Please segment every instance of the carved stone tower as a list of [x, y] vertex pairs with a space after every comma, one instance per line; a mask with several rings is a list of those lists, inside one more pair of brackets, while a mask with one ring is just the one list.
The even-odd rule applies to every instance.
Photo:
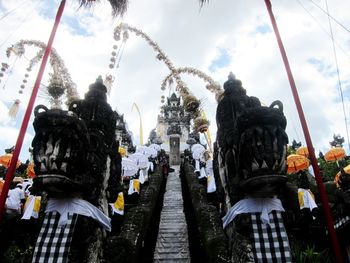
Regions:
[[184, 110], [180, 97], [177, 97], [174, 92], [170, 97], [167, 98], [167, 103], [161, 107], [161, 113], [158, 117], [157, 129], [157, 133], [163, 141], [163, 147], [169, 155], [170, 163], [174, 165], [180, 164], [180, 152], [184, 151], [187, 147], [186, 141], [188, 137], [190, 129], [190, 117]]

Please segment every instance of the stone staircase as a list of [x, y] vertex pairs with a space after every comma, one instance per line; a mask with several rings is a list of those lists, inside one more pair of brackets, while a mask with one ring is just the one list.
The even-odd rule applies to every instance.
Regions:
[[181, 183], [179, 175], [179, 166], [172, 166], [174, 172], [169, 173], [167, 180], [166, 188], [164, 196], [164, 201], [160, 219], [159, 230], [154, 255], [154, 262], [191, 262], [190, 257], [187, 226], [184, 212], [182, 194]]

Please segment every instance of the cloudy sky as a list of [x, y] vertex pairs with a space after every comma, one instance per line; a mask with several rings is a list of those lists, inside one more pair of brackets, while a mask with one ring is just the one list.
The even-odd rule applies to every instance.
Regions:
[[[139, 36], [131, 34], [125, 45], [118, 68], [111, 71], [108, 67], [114, 45], [121, 45], [113, 39], [113, 30], [122, 21], [145, 32], [167, 55], [176, 67], [194, 67], [206, 73], [222, 85], [231, 71], [242, 81], [248, 95], [257, 97], [267, 106], [275, 100], [281, 100], [284, 105], [284, 111], [288, 121], [287, 132], [290, 140], [305, 141], [285, 70], [265, 5], [264, 0], [212, 0], [201, 8], [197, 0], [152, 0], [144, 1], [130, 0], [127, 13], [122, 17], [113, 18], [108, 1], [102, 1], [92, 9], [79, 8], [78, 1], [69, 0], [67, 4], [53, 45], [64, 61], [73, 80], [77, 85], [80, 96], [84, 96], [89, 86], [100, 75], [113, 74], [115, 81], [108, 99], [113, 109], [123, 113], [134, 136], [135, 144], [139, 142], [139, 116], [132, 108], [133, 103], [137, 104], [141, 112], [145, 139], [156, 125], [157, 117], [161, 104], [160, 99], [162, 95], [169, 96], [169, 89], [163, 92], [160, 88], [163, 80], [169, 72], [165, 64], [157, 59], [154, 50]], [[340, 134], [348, 142], [340, 86], [343, 92], [346, 120], [350, 119], [349, 103], [350, 73], [350, 18], [348, 14], [350, 2], [346, 0], [328, 0], [329, 20], [326, 11], [326, 0], [274, 0], [272, 4], [302, 103], [316, 152], [327, 150], [334, 134]], [[23, 95], [18, 94], [29, 61], [39, 49], [27, 48], [24, 58], [6, 57], [6, 49], [21, 39], [47, 42], [60, 0], [0, 0], [0, 62], [8, 62], [11, 70], [0, 79], [0, 152], [15, 144], [24, 113], [39, 66], [38, 64], [30, 74]], [[210, 130], [214, 141], [216, 130], [215, 116], [216, 104], [213, 94], [205, 89], [205, 81], [186, 75], [182, 75], [189, 88], [202, 102], [202, 106], [211, 122]], [[34, 134], [31, 119], [19, 160], [25, 161]], [[6, 113], [16, 98], [21, 100], [20, 109], [16, 119], [10, 119]], [[49, 104], [43, 89], [35, 104]], [[47, 85], [47, 74], [53, 69], [48, 64], [42, 84]], [[350, 148], [346, 142], [345, 147], [348, 153]], [[332, 34], [335, 48], [332, 43]]]

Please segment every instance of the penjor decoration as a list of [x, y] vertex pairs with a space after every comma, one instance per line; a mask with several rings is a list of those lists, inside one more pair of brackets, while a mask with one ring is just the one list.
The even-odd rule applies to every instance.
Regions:
[[[18, 159], [19, 155], [23, 142], [25, 133], [28, 126], [30, 115], [33, 109], [35, 100], [38, 92], [39, 87], [47, 62], [52, 49], [52, 45], [65, 7], [66, 0], [61, 0], [60, 4], [57, 11], [54, 24], [47, 44], [43, 55], [42, 60], [40, 67], [33, 89], [32, 93], [29, 100], [28, 106], [26, 110], [19, 134], [16, 143], [15, 150], [13, 158], [14, 158], [14, 164]], [[10, 183], [13, 178], [15, 170], [15, 165], [11, 164], [7, 172], [6, 177], [7, 178], [3, 187], [3, 190], [0, 196], [0, 220], [4, 212], [4, 208], [7, 194], [9, 190]], [[127, 5], [128, 0], [109, 0], [113, 11], [114, 16], [121, 15], [126, 11]], [[99, 1], [83, 0], [79, 0], [81, 6], [89, 6]]]
[[[197, 69], [190, 67], [183, 67], [175, 69], [177, 75], [184, 73], [199, 77], [203, 80], [208, 83], [206, 87], [210, 92], [214, 93], [218, 103], [220, 101], [224, 92], [219, 83], [215, 81], [209, 76], [203, 72]], [[209, 136], [207, 132], [210, 124], [205, 115], [203, 111], [199, 112], [195, 111], [191, 111], [193, 106], [191, 106], [197, 102], [189, 95], [186, 102], [184, 100], [185, 110], [194, 114], [194, 127], [195, 131], [202, 133], [209, 139]], [[174, 72], [171, 72], [163, 81], [161, 85], [161, 90], [165, 90], [167, 85], [171, 86], [173, 82]], [[196, 109], [198, 108], [193, 107]], [[187, 110], [186, 108], [187, 104]]]
[[[58, 108], [61, 103], [59, 99], [66, 91], [67, 95], [67, 105], [73, 101], [79, 98], [76, 88], [76, 84], [72, 80], [70, 75], [62, 59], [54, 48], [53, 48], [51, 52], [49, 61], [53, 71], [50, 75], [49, 85], [47, 88], [47, 92], [51, 98], [51, 102], [52, 108]], [[23, 92], [26, 87], [30, 73], [35, 66], [40, 62], [43, 57], [46, 46], [46, 44], [40, 41], [34, 40], [21, 40], [14, 44], [6, 50], [6, 54], [9, 59], [12, 54], [19, 58], [23, 57], [26, 50], [26, 46], [33, 46], [39, 48], [39, 50], [35, 56], [31, 59], [30, 59], [28, 67], [26, 69], [27, 73], [25, 75], [19, 90], [19, 94], [23, 94]], [[17, 99], [14, 104], [13, 108], [18, 108], [20, 101], [21, 100]], [[15, 118], [16, 109], [9, 111], [11, 112], [10, 116]]]
[[[199, 70], [191, 67], [181, 67], [176, 69], [175, 70], [176, 74], [178, 75], [184, 73], [190, 74], [191, 75], [196, 76], [208, 83], [206, 87], [210, 92], [214, 93], [217, 100], [218, 102], [223, 93], [223, 90], [218, 82], [214, 81], [210, 76]], [[173, 81], [174, 74], [172, 71], [163, 81], [161, 85], [161, 89], [163, 90], [167, 89], [166, 88], [167, 83], [169, 86], [172, 85]]]
[[[146, 34], [142, 31], [125, 23], [121, 23], [115, 28], [114, 33], [114, 38], [117, 42], [122, 41], [122, 45], [120, 47], [118, 52], [112, 50], [112, 55], [111, 62], [109, 66], [112, 69], [119, 66], [120, 57], [118, 60], [118, 55], [122, 52], [122, 48], [123, 44], [127, 41], [129, 37], [129, 33], [132, 32], [144, 39], [154, 50], [157, 53], [156, 58], [166, 64], [176, 82], [176, 88], [180, 94], [184, 102], [185, 107], [186, 111], [193, 112], [196, 116], [200, 114], [197, 112], [200, 105], [199, 100], [191, 93], [186, 85], [182, 80], [179, 75], [175, 67], [172, 62], [159, 46], [156, 42], [155, 42]], [[112, 49], [116, 50], [118, 49], [118, 45], [114, 45]]]

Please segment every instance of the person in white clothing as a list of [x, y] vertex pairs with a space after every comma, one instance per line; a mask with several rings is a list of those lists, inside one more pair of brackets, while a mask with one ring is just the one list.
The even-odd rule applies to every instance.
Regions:
[[6, 212], [9, 213], [14, 213], [21, 214], [21, 207], [25, 200], [25, 195], [21, 185], [16, 185], [16, 186], [9, 190], [5, 205], [6, 207]]
[[30, 194], [29, 188], [31, 187], [33, 183], [31, 179], [24, 179], [23, 183], [21, 184], [22, 186], [22, 190], [24, 191], [25, 195], [25, 197], [28, 197]]

